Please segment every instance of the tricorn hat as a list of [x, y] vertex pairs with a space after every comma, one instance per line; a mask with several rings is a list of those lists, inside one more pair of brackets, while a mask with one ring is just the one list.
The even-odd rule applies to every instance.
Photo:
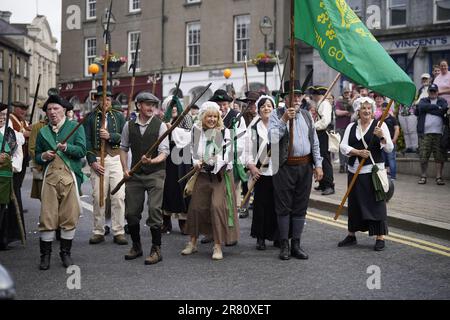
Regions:
[[24, 109], [28, 109], [29, 105], [26, 104], [19, 101], [14, 101], [13, 103], [12, 101], [12, 106], [14, 107], [18, 107]]
[[[97, 87], [97, 91], [95, 95], [97, 97], [104, 95], [103, 94], [103, 87], [104, 86], [100, 85]], [[107, 86], [107, 88], [106, 95], [111, 97], [112, 95], [112, 93], [110, 87]]]
[[[298, 80], [294, 80], [294, 93], [301, 94], [305, 93], [303, 91], [302, 93], [300, 81]], [[285, 96], [289, 94], [291, 89], [291, 81], [289, 80], [284, 82], [284, 89], [283, 96]]]
[[328, 89], [327, 87], [321, 86], [313, 86], [309, 88], [311, 92], [311, 94], [318, 95], [325, 95]]
[[7, 109], [8, 105], [1, 102], [0, 103], [0, 112], [1, 112], [6, 109]]
[[247, 103], [250, 102], [256, 102], [259, 98], [261, 96], [260, 92], [254, 91], [247, 91], [246, 93], [245, 91], [245, 96], [246, 97], [242, 98], [236, 100]]
[[73, 105], [68, 101], [64, 98], [58, 95], [50, 95], [46, 102], [44, 104], [42, 108], [42, 109], [45, 113], [47, 110], [47, 106], [51, 103], [59, 104], [60, 105], [68, 111], [73, 109]]
[[226, 91], [222, 89], [219, 89], [215, 91], [213, 95], [209, 100], [209, 101], [216, 102], [220, 102], [224, 101], [228, 102], [232, 102], [233, 100], [227, 93]]

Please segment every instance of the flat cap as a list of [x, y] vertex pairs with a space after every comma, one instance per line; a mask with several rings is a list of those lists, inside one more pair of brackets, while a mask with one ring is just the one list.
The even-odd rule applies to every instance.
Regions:
[[147, 101], [159, 104], [160, 102], [160, 101], [156, 96], [149, 92], [140, 92], [136, 97], [136, 101], [137, 103]]

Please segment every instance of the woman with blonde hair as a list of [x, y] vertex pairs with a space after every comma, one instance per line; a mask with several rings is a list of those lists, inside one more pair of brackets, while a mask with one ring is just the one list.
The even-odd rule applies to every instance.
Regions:
[[388, 234], [386, 200], [379, 193], [375, 185], [375, 176], [377, 169], [373, 166], [377, 166], [379, 171], [384, 169], [384, 163], [382, 155], [382, 149], [386, 152], [392, 152], [394, 147], [391, 138], [388, 127], [385, 123], [378, 127], [378, 121], [374, 120], [375, 103], [371, 98], [365, 97], [360, 100], [355, 110], [357, 121], [349, 124], [346, 129], [340, 147], [342, 154], [349, 157], [348, 166], [348, 183], [350, 183], [362, 159], [368, 159], [363, 166], [351, 192], [348, 199], [348, 235], [344, 240], [338, 243], [338, 247], [349, 246], [357, 243], [355, 233], [358, 231], [369, 231], [369, 236], [376, 235], [375, 251], [381, 251], [385, 248], [384, 236]]
[[218, 103], [208, 101], [201, 106], [198, 120], [192, 130], [192, 152], [193, 164], [197, 171], [195, 184], [193, 188], [190, 205], [188, 211], [186, 226], [186, 231], [190, 236], [190, 241], [182, 251], [181, 255], [188, 255], [197, 252], [197, 241], [199, 234], [212, 235], [214, 240], [213, 260], [223, 260], [222, 245], [233, 242], [238, 240], [239, 230], [237, 215], [232, 168], [232, 151], [224, 147], [226, 142], [230, 140], [229, 130], [224, 128]]

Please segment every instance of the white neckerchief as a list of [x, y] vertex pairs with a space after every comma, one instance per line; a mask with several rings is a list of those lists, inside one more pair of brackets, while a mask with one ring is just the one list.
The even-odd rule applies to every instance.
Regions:
[[57, 134], [61, 128], [64, 123], [66, 119], [66, 116], [64, 116], [62, 120], [58, 123], [56, 125], [52, 125], [51, 123], [52, 131], [55, 132]]

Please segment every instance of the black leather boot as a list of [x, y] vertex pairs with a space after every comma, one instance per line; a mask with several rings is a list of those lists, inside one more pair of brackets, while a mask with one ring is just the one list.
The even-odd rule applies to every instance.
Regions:
[[60, 243], [60, 257], [64, 267], [67, 268], [72, 265], [74, 264], [71, 258], [71, 254], [72, 240], [69, 240], [61, 238]]
[[289, 241], [286, 239], [282, 239], [280, 242], [280, 251], [279, 258], [282, 260], [288, 260], [290, 259], [289, 250]]
[[52, 248], [52, 242], [42, 241], [44, 240], [40, 239], [40, 247], [41, 259], [39, 269], [42, 270], [48, 270], [50, 266], [50, 260]]
[[300, 244], [300, 239], [291, 239], [291, 256], [292, 256], [298, 259], [302, 259], [305, 260], [309, 258], [307, 254], [301, 249]]
[[138, 225], [129, 225], [128, 228], [132, 241], [132, 246], [128, 253], [124, 256], [125, 260], [132, 260], [137, 258], [143, 255], [142, 246], [140, 240], [140, 226]]

